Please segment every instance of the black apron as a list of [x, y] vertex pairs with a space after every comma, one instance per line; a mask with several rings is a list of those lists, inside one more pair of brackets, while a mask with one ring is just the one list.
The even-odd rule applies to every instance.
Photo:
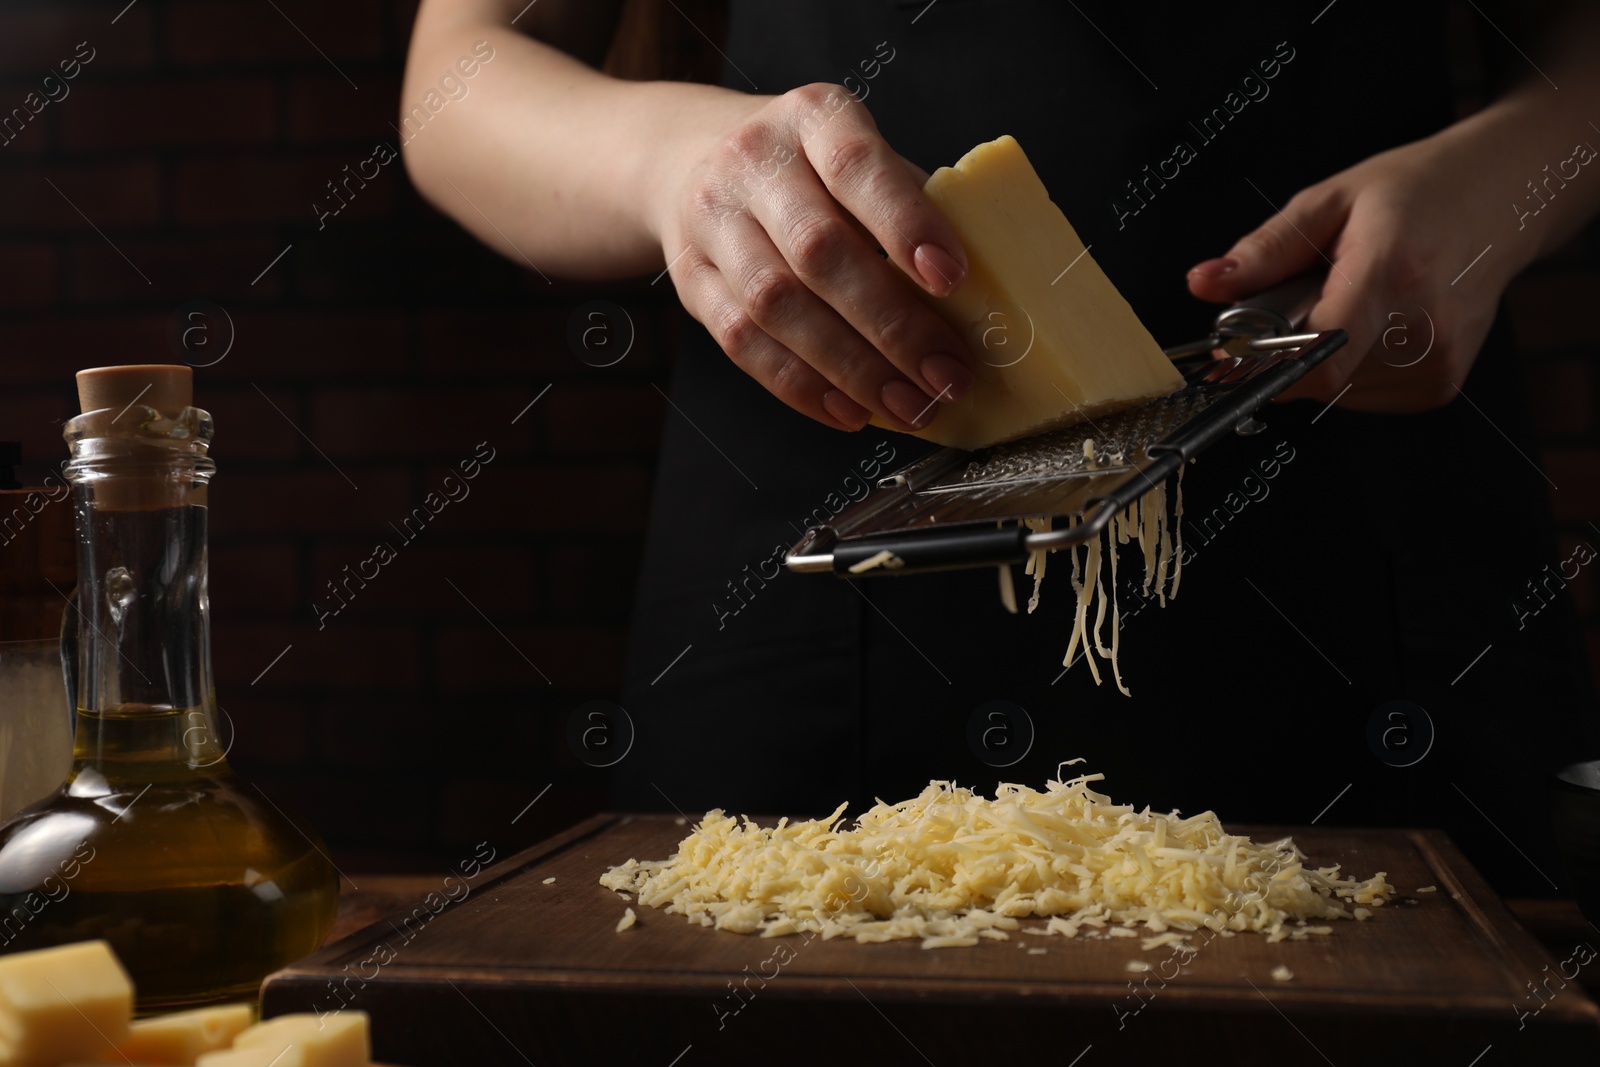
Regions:
[[[1000, 605], [994, 570], [854, 582], [781, 572], [781, 555], [809, 523], [830, 517], [874, 477], [926, 451], [922, 441], [885, 432], [837, 433], [792, 412], [737, 369], [693, 323], [677, 362], [659, 467], [622, 701], [638, 730], [634, 751], [614, 769], [615, 801], [626, 808], [807, 814], [911, 795], [934, 777], [990, 789], [998, 779], [1042, 785], [1062, 761], [1083, 756], [1113, 798], [1159, 809], [1215, 810], [1230, 823], [1444, 826], [1502, 892], [1548, 892], [1563, 879], [1541, 814], [1544, 773], [1587, 752], [1595, 709], [1570, 601], [1563, 596], [1533, 615], [1527, 586], [1561, 564], [1520, 370], [1502, 319], [1463, 388], [1473, 401], [1414, 416], [1362, 415], [1307, 402], [1270, 407], [1260, 436], [1227, 440], [1188, 469], [1184, 480], [1186, 563], [1180, 597], [1165, 608], [1125, 601], [1121, 662], [1133, 698], [1093, 683], [1084, 663], [1061, 675], [1074, 604], [1066, 556], [1054, 556], [1038, 613], [1009, 616]], [[1401, 5], [1345, 0], [1317, 20], [1274, 4], [1060, 4], [1058, 0], [839, 0], [783, 3], [733, 3], [725, 85], [776, 93], [813, 81], [841, 82], [862, 96], [891, 145], [929, 171], [1004, 133], [1014, 134], [1098, 261], [1162, 344], [1201, 336], [1216, 312], [1186, 294], [1186, 268], [1223, 252], [1302, 187], [1453, 121], [1441, 2]], [[1035, 733], [1027, 757], [999, 770], [968, 741], [974, 711], [996, 699], [1024, 709]], [[1191, 149], [1174, 178], [1170, 162], [1180, 141]], [[1138, 551], [1123, 552], [1123, 574], [1140, 572]]]

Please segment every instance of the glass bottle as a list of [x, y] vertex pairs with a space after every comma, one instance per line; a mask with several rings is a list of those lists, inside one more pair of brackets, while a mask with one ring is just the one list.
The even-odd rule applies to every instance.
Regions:
[[140, 1012], [256, 997], [263, 976], [318, 948], [331, 926], [338, 899], [338, 875], [309, 827], [291, 822], [264, 794], [232, 773], [219, 740], [209, 647], [206, 533], [212, 418], [189, 403], [189, 367], [100, 368], [78, 375], [84, 413], [65, 424], [77, 536], [76, 640], [63, 640], [75, 717], [73, 765], [61, 788], [0, 826], [0, 953], [93, 938], [108, 940], [133, 978]]

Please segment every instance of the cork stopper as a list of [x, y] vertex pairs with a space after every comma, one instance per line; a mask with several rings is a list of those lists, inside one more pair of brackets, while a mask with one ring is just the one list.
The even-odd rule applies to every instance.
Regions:
[[[209, 423], [201, 435], [183, 421], [186, 410], [192, 413], [192, 369], [185, 365], [139, 364], [86, 369], [77, 372], [76, 379], [82, 414], [67, 423], [65, 434], [71, 442], [81, 433], [92, 445], [99, 464], [117, 456], [116, 477], [97, 479], [92, 490], [93, 506], [102, 511], [130, 511], [180, 507], [204, 501], [205, 488], [169, 462], [185, 454], [203, 453], [209, 437]], [[154, 409], [163, 419], [152, 424], [147, 409]]]
[[185, 365], [137, 364], [84, 369], [76, 373], [76, 379], [81, 411], [85, 413], [106, 408], [124, 409], [136, 403], [153, 408], [165, 416], [173, 419], [193, 403], [192, 369]]

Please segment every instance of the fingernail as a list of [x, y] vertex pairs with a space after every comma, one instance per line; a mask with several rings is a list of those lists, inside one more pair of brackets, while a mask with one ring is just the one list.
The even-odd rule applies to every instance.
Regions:
[[1207, 260], [1198, 264], [1190, 270], [1189, 274], [1211, 279], [1222, 277], [1232, 272], [1238, 268], [1239, 262], [1234, 258], [1230, 256]]
[[865, 426], [870, 418], [871, 412], [857, 403], [841, 390], [833, 389], [826, 392], [822, 398], [822, 403], [826, 411], [837, 420], [852, 430], [859, 430]]
[[936, 295], [942, 296], [947, 295], [959, 287], [966, 274], [966, 269], [951, 253], [933, 243], [922, 243], [915, 248], [913, 259], [916, 267], [927, 288]]
[[889, 381], [882, 387], [881, 394], [885, 407], [906, 425], [920, 429], [932, 421], [937, 404], [922, 391], [903, 379], [896, 378]]
[[957, 358], [943, 353], [936, 353], [923, 358], [920, 367], [921, 374], [935, 393], [938, 400], [948, 403], [961, 400], [971, 388], [974, 380], [973, 372]]

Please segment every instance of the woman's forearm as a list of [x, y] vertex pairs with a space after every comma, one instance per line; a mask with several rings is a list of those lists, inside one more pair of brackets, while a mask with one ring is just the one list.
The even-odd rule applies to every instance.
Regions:
[[1518, 84], [1498, 100], [1437, 135], [1434, 139], [1451, 148], [1456, 165], [1493, 174], [1494, 199], [1485, 205], [1493, 222], [1490, 236], [1504, 244], [1512, 274], [1557, 250], [1600, 213], [1600, 127], [1600, 62], [1600, 12], [1584, 4], [1572, 4], [1548, 29], [1543, 48], [1529, 42], [1532, 55]]
[[1576, 96], [1554, 102], [1547, 85], [1543, 94], [1531, 88], [1512, 93], [1436, 136], [1438, 140], [1459, 150], [1446, 152], [1458, 166], [1487, 170], [1494, 179], [1482, 202], [1468, 207], [1486, 212], [1489, 227], [1473, 226], [1507, 253], [1507, 278], [1557, 250], [1600, 213], [1600, 134], [1589, 125], [1584, 109], [1576, 105]]
[[[405, 160], [415, 186], [437, 207], [512, 260], [526, 260], [543, 273], [574, 278], [622, 277], [661, 269], [663, 258], [658, 227], [664, 180], [682, 169], [701, 142], [762, 101], [712, 86], [659, 82], [629, 82], [611, 78], [510, 26], [512, 14], [494, 0], [427, 0], [419, 14], [403, 86], [401, 135]], [[466, 79], [457, 64], [464, 56], [477, 60], [475, 76]]]

